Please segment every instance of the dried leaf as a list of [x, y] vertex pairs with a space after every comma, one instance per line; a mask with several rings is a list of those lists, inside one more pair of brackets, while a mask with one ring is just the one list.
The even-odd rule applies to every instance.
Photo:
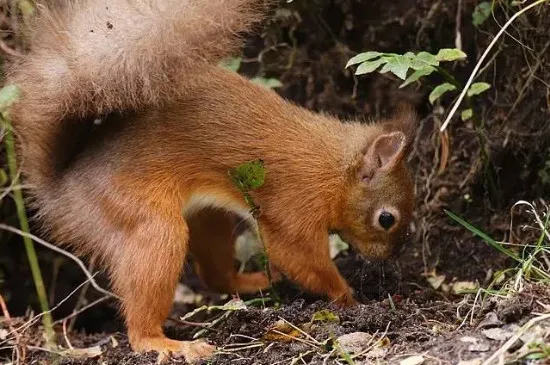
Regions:
[[97, 357], [102, 355], [103, 351], [102, 351], [100, 346], [93, 346], [95, 347], [83, 348], [75, 348], [66, 350], [61, 352], [61, 355], [65, 357], [82, 358], [92, 358]]
[[468, 281], [458, 281], [451, 284], [453, 294], [459, 294], [470, 293], [478, 289], [478, 285], [476, 283]]
[[437, 290], [445, 280], [446, 276], [445, 275], [441, 275], [437, 276], [438, 275], [434, 276], [431, 276], [426, 279], [431, 286], [435, 289]]
[[288, 342], [292, 341], [296, 338], [300, 337], [302, 334], [300, 331], [289, 324], [285, 321], [281, 319], [275, 322], [273, 326], [270, 327], [266, 333], [262, 338], [262, 340], [272, 342]]

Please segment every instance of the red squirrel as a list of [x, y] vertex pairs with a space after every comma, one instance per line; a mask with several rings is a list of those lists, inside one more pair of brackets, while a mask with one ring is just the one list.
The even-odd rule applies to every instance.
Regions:
[[250, 194], [261, 210], [258, 223], [271, 264], [287, 278], [342, 305], [356, 304], [351, 290], [330, 259], [327, 232], [336, 231], [362, 254], [373, 259], [385, 259], [398, 249], [411, 219], [414, 199], [413, 182], [405, 161], [414, 135], [416, 116], [407, 109], [394, 117], [374, 123], [343, 122], [327, 114], [314, 113], [284, 100], [276, 92], [254, 84], [241, 76], [218, 66], [219, 62], [242, 47], [239, 34], [252, 31], [265, 14], [269, 3], [258, 0], [62, 0], [50, 5], [39, 5], [29, 33], [29, 51], [9, 69], [7, 82], [19, 86], [20, 98], [10, 110], [19, 146], [19, 156], [37, 218], [49, 238], [76, 250], [79, 254], [97, 257], [109, 273], [113, 289], [120, 299], [132, 350], [171, 353], [191, 361], [210, 356], [216, 348], [204, 341], [178, 341], [167, 338], [161, 329], [171, 307], [173, 296], [187, 253], [194, 255], [203, 280], [222, 291], [251, 291], [268, 288], [270, 284], [263, 273], [238, 274], [234, 271], [231, 235], [235, 223], [230, 211], [250, 220], [250, 208], [227, 174], [230, 169], [248, 161], [263, 159], [266, 173], [265, 184]]

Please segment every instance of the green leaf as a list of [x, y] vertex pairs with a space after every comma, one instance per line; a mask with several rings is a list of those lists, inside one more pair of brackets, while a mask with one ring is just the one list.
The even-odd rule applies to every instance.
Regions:
[[222, 60], [219, 64], [222, 68], [228, 69], [228, 70], [236, 72], [239, 70], [241, 63], [242, 59], [239, 57], [230, 57]]
[[16, 85], [11, 84], [3, 87], [0, 91], [0, 113], [5, 113], [10, 106], [19, 98], [20, 90]]
[[487, 83], [483, 82], [479, 82], [477, 83], [473, 83], [470, 87], [467, 92], [467, 94], [469, 97], [481, 94], [482, 93], [491, 88], [491, 85]]
[[473, 111], [470, 107], [470, 109], [466, 109], [462, 111], [461, 115], [461, 119], [464, 121], [468, 120], [472, 117], [473, 113]]
[[410, 60], [403, 57], [391, 57], [380, 71], [382, 73], [391, 72], [401, 79], [405, 81], [407, 72], [410, 66]]
[[336, 234], [330, 234], [329, 237], [329, 246], [330, 256], [333, 260], [339, 253], [346, 251], [349, 249], [349, 244], [342, 240], [340, 236]]
[[504, 254], [517, 261], [518, 262], [522, 262], [519, 256], [510, 250], [503, 246], [488, 235], [476, 227], [472, 225], [448, 210], [444, 210], [447, 215], [452, 219], [463, 226], [475, 235], [479, 237], [483, 240], [489, 245], [498, 251]]
[[464, 53], [464, 52], [458, 49], [454, 48], [450, 49], [443, 49], [439, 50], [438, 54], [435, 56], [437, 60], [441, 62], [448, 61], [452, 61], [464, 59], [468, 56]]
[[0, 169], [0, 186], [3, 186], [8, 183], [9, 180], [8, 175], [4, 169]]
[[435, 56], [430, 54], [430, 53], [425, 52], [421, 52], [417, 54], [419, 55], [414, 55], [410, 60], [410, 67], [415, 70], [419, 70], [427, 67], [428, 66], [437, 66], [440, 64], [439, 63], [435, 57]]
[[235, 168], [230, 169], [229, 174], [235, 185], [243, 192], [247, 192], [258, 188], [262, 186], [264, 182], [265, 178], [265, 172], [264, 163], [261, 159], [244, 163], [239, 166]]
[[417, 70], [410, 75], [399, 87], [400, 88], [404, 87], [420, 79], [421, 77], [429, 75], [435, 71], [436, 69], [432, 66], [427, 66], [425, 67]]
[[538, 360], [543, 359], [549, 356], [547, 355], [549, 354], [545, 354], [540, 352], [534, 352], [536, 353], [532, 353], [526, 356], [526, 359], [531, 360]]
[[27, 18], [35, 13], [35, 8], [31, 2], [27, 0], [19, 0], [18, 3], [21, 12], [25, 18]]
[[430, 93], [429, 98], [430, 103], [432, 104], [444, 94], [449, 91], [455, 90], [456, 88], [455, 86], [449, 83], [443, 83], [434, 88], [434, 90]]
[[381, 65], [387, 62], [385, 59], [376, 59], [378, 60], [371, 61], [367, 61], [359, 65], [355, 73], [355, 75], [360, 75], [370, 73], [374, 71]]
[[438, 66], [439, 64], [439, 62], [435, 55], [433, 55], [427, 52], [419, 52], [416, 57], [416, 59], [426, 63], [429, 65], [434, 66]]
[[340, 320], [339, 316], [335, 313], [329, 310], [324, 309], [326, 310], [321, 310], [314, 313], [312, 317], [312, 322], [318, 322], [316, 321], [325, 322], [334, 322], [338, 323]]
[[472, 15], [472, 22], [475, 27], [479, 26], [485, 22], [488, 18], [490, 15], [492, 10], [491, 7], [491, 2], [482, 2], [477, 5]]
[[373, 59], [378, 57], [383, 54], [382, 53], [374, 51], [370, 51], [362, 53], [361, 53], [351, 58], [347, 63], [345, 67], [346, 68], [347, 68], [352, 65], [362, 63]]
[[254, 83], [268, 88], [275, 88], [282, 87], [283, 85], [280, 80], [279, 80], [275, 78], [271, 78], [255, 77], [250, 80]]

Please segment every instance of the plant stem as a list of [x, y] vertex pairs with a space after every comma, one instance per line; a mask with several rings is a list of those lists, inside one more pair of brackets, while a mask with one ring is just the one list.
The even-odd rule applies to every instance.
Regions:
[[265, 265], [264, 269], [265, 269], [268, 280], [270, 284], [270, 294], [275, 303], [279, 303], [280, 302], [280, 298], [274, 288], [273, 284], [271, 268], [269, 257], [267, 251], [259, 225], [259, 223], [257, 219], [255, 219], [256, 221], [258, 238], [264, 250], [265, 260]]
[[[41, 310], [44, 312], [42, 319], [45, 331], [47, 346], [53, 347], [55, 344], [55, 333], [53, 329], [53, 322], [48, 303], [46, 291], [34, 245], [31, 239], [27, 236], [23, 236], [26, 251]], [[6, 127], [5, 140], [6, 153], [8, 166], [17, 213], [21, 229], [26, 233], [30, 232], [22, 191], [19, 184], [19, 180], [13, 132], [10, 121], [5, 117], [1, 117], [3, 123]]]
[[435, 66], [436, 71], [441, 75], [443, 76], [445, 80], [456, 87], [457, 89], [462, 88], [462, 84], [451, 74], [442, 67], [438, 66]]

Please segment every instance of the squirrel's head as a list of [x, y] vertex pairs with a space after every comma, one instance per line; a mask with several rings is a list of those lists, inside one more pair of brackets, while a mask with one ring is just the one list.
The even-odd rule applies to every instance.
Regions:
[[384, 260], [400, 252], [408, 240], [409, 230], [415, 198], [414, 193], [414, 184], [406, 163], [415, 134], [416, 115], [408, 108], [402, 110], [397, 117], [378, 125], [378, 131], [372, 140], [367, 142], [356, 158], [350, 172], [349, 182], [350, 186], [349, 193], [346, 199], [342, 227], [339, 231], [340, 235], [361, 253], [368, 258], [376, 260]]

